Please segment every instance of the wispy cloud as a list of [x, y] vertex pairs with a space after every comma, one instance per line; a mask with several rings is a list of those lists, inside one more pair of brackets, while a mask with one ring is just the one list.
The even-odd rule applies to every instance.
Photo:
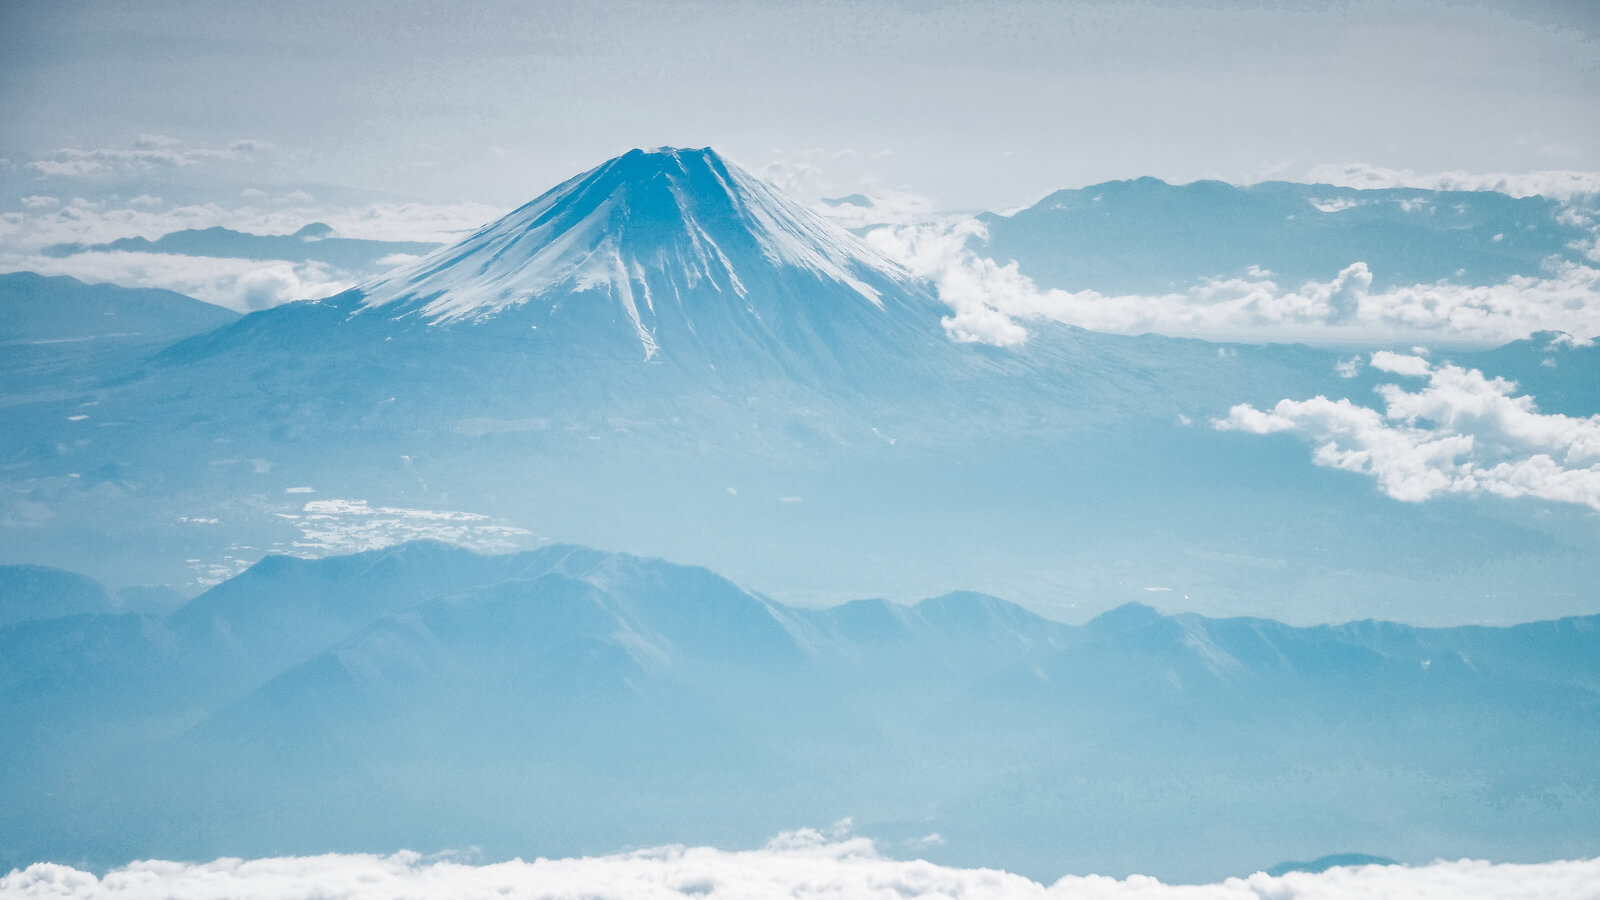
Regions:
[[954, 338], [1005, 345], [1024, 340], [1027, 320], [1055, 320], [1098, 331], [1133, 334], [1149, 332], [1216, 339], [1320, 342], [1461, 341], [1495, 343], [1518, 339], [1540, 330], [1566, 331], [1587, 337], [1600, 334], [1600, 268], [1570, 262], [1554, 265], [1544, 277], [1515, 276], [1495, 285], [1477, 286], [1441, 282], [1373, 290], [1373, 277], [1365, 262], [1354, 261], [1329, 281], [1284, 286], [1259, 267], [1244, 277], [1204, 280], [1182, 291], [1149, 295], [1114, 295], [1092, 290], [1041, 289], [1012, 262], [1004, 265], [976, 254], [970, 247], [986, 233], [981, 221], [956, 216], [937, 223], [875, 229], [866, 238], [879, 250], [935, 282], [941, 297], [955, 312], [944, 323]]
[[1262, 873], [1203, 885], [1169, 885], [1149, 877], [1067, 876], [1049, 886], [1003, 870], [954, 868], [922, 861], [887, 858], [867, 838], [829, 838], [813, 830], [785, 833], [759, 850], [737, 851], [669, 846], [603, 857], [523, 860], [477, 865], [405, 852], [390, 855], [330, 855], [246, 860], [230, 858], [204, 863], [141, 861], [110, 871], [103, 877], [62, 865], [41, 862], [0, 878], [0, 897], [115, 898], [246, 896], [261, 898], [498, 897], [586, 898], [685, 897], [718, 898], [1009, 898], [1099, 898], [1103, 900], [1317, 900], [1353, 897], [1469, 898], [1596, 897], [1593, 886], [1600, 883], [1600, 859], [1503, 865], [1465, 859], [1415, 867], [1389, 866], [1340, 867], [1316, 874], [1295, 872], [1273, 878]]
[[1372, 367], [1400, 376], [1427, 379], [1421, 390], [1408, 390], [1395, 383], [1377, 388], [1385, 408], [1381, 411], [1343, 399], [1282, 400], [1266, 411], [1244, 403], [1233, 407], [1225, 418], [1214, 420], [1215, 428], [1259, 434], [1294, 433], [1316, 444], [1312, 461], [1322, 466], [1369, 475], [1391, 498], [1415, 502], [1447, 494], [1489, 494], [1505, 497], [1532, 497], [1600, 509], [1600, 415], [1585, 418], [1539, 413], [1533, 397], [1516, 395], [1516, 383], [1450, 364], [1434, 365], [1422, 356], [1379, 352], [1370, 357]]
[[62, 178], [145, 172], [157, 168], [178, 168], [216, 161], [248, 161], [255, 152], [271, 147], [263, 142], [250, 140], [236, 141], [222, 147], [193, 146], [181, 140], [163, 135], [143, 134], [130, 146], [87, 149], [62, 148], [27, 164], [28, 168], [42, 176]]

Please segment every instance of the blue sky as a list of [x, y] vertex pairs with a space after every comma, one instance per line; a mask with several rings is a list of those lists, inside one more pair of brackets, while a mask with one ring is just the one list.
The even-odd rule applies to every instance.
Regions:
[[253, 141], [248, 176], [258, 181], [329, 184], [441, 201], [511, 205], [629, 146], [713, 144], [754, 170], [768, 167], [802, 193], [843, 192], [865, 184], [916, 191], [945, 208], [996, 208], [1026, 202], [1052, 189], [1150, 173], [1171, 180], [1301, 178], [1316, 167], [1356, 163], [1418, 173], [1600, 170], [1600, 10], [1591, 4], [1542, 2], [1258, 3], [734, 3], [706, 2], [559, 4], [477, 3], [10, 3], [0, 15], [0, 151], [16, 167], [61, 151], [125, 150], [149, 133], [214, 151]]

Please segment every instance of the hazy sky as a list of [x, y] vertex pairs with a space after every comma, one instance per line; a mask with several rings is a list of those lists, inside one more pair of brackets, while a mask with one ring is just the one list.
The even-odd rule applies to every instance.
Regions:
[[848, 192], [865, 183], [923, 193], [945, 207], [1001, 207], [1032, 200], [1049, 189], [1149, 173], [1172, 180], [1298, 178], [1316, 165], [1354, 163], [1426, 171], [1600, 170], [1600, 4], [1543, 2], [1231, 3], [701, 3], [153, 2], [120, 4], [11, 1], [0, 6], [0, 155], [17, 167], [65, 149], [87, 152], [132, 148], [142, 134], [163, 135], [200, 149], [256, 141], [254, 179], [344, 185], [429, 199], [507, 205], [531, 198], [558, 180], [635, 145], [715, 145], [733, 158], [808, 194]]

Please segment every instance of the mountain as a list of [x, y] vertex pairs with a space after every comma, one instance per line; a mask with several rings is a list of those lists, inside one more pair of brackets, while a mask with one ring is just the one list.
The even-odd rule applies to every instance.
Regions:
[[117, 370], [181, 339], [216, 329], [239, 318], [231, 311], [169, 291], [127, 288], [109, 284], [88, 284], [66, 276], [48, 277], [29, 272], [0, 273], [0, 388], [13, 405], [39, 391], [54, 395], [82, 386], [86, 381]]
[[326, 223], [313, 222], [288, 235], [264, 235], [238, 231], [218, 226], [204, 229], [188, 229], [169, 233], [154, 240], [141, 237], [130, 237], [97, 244], [74, 243], [53, 245], [45, 249], [46, 256], [69, 256], [82, 253], [125, 252], [262, 260], [282, 260], [324, 263], [361, 277], [372, 277], [388, 268], [384, 261], [392, 257], [424, 255], [438, 248], [436, 243], [355, 239], [338, 236]]
[[1600, 618], [1590, 616], [1509, 627], [1428, 629], [1371, 620], [1303, 629], [1260, 618], [1217, 619], [1129, 604], [1072, 627], [988, 595], [961, 591], [907, 605], [865, 599], [823, 609], [785, 606], [701, 568], [565, 545], [491, 557], [424, 542], [321, 561], [271, 557], [166, 616], [80, 614], [0, 626], [0, 705], [9, 715], [0, 747], [0, 866], [51, 858], [104, 866], [132, 858], [478, 847], [489, 857], [611, 852], [625, 845], [750, 843], [784, 827], [854, 816], [857, 830], [890, 844], [938, 832], [946, 843], [916, 849], [939, 862], [1000, 864], [1045, 879], [1070, 871], [1151, 872], [1169, 879], [1207, 879], [1254, 870], [1261, 857], [1312, 859], [1332, 848], [1362, 846], [1408, 862], [1453, 855], [1510, 859], [1580, 853], [1599, 836]]
[[1309, 861], [1289, 861], [1277, 864], [1263, 871], [1270, 876], [1279, 877], [1291, 872], [1321, 873], [1335, 867], [1376, 866], [1397, 865], [1395, 861], [1385, 857], [1356, 853], [1332, 854]]
[[1592, 237], [1562, 202], [1540, 197], [1516, 198], [1497, 193], [1403, 189], [1360, 190], [1333, 186], [1270, 182], [1241, 187], [1210, 180], [1175, 186], [1151, 177], [1054, 192], [1030, 207], [1013, 213], [981, 215], [987, 234], [975, 242], [975, 251], [1003, 263], [1012, 260], [1041, 287], [1120, 293], [1163, 293], [1208, 279], [1249, 277], [1253, 266], [1287, 289], [1312, 281], [1329, 281], [1353, 262], [1366, 262], [1377, 288], [1444, 281], [1479, 285], [1547, 274], [1547, 261], [1585, 262], [1580, 244]]
[[109, 284], [88, 284], [66, 276], [47, 277], [28, 272], [0, 273], [0, 341], [8, 345], [64, 343], [94, 341], [124, 341], [156, 348], [198, 333], [213, 330], [239, 318], [237, 313], [169, 291], [153, 289], [132, 289]]
[[79, 574], [42, 566], [18, 565], [0, 565], [0, 626], [35, 620], [54, 618], [78, 614], [111, 612], [115, 607], [103, 586], [91, 579]]
[[170, 359], [187, 362], [249, 347], [341, 342], [370, 348], [376, 342], [404, 341], [389, 353], [514, 356], [504, 363], [535, 368], [541, 391], [562, 373], [658, 364], [692, 380], [724, 384], [759, 377], [833, 390], [896, 372], [926, 371], [951, 354], [938, 320], [945, 309], [922, 282], [854, 237], [711, 151], [664, 149], [631, 152], [579, 175], [459, 242], [329, 300], [274, 309], [171, 351]]

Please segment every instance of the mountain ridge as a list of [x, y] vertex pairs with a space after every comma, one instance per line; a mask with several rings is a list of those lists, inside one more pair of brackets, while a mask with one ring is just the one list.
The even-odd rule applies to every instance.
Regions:
[[1538, 196], [1518, 198], [1487, 191], [1441, 191], [1413, 188], [1358, 188], [1276, 181], [1240, 186], [1210, 179], [1175, 185], [1149, 176], [1051, 192], [1032, 205], [1003, 214], [980, 214], [986, 233], [972, 242], [973, 249], [1002, 263], [1012, 260], [1041, 287], [1119, 293], [1162, 293], [1218, 278], [1270, 279], [1286, 289], [1331, 278], [1356, 261], [1367, 263], [1376, 289], [1441, 281], [1486, 285], [1517, 276], [1543, 277], [1547, 259], [1584, 263], [1581, 248], [1592, 235], [1568, 215], [1562, 202]]
[[[937, 830], [950, 842], [939, 858], [995, 853], [1042, 878], [1070, 868], [1191, 875], [1252, 870], [1262, 855], [1301, 860], [1328, 846], [1373, 846], [1400, 860], [1470, 852], [1508, 856], [1593, 840], [1599, 771], [1588, 749], [1600, 731], [1600, 615], [1502, 628], [1419, 629], [1396, 624], [1293, 627], [1262, 619], [1213, 619], [1130, 604], [1079, 627], [1057, 623], [993, 596], [959, 591], [908, 605], [866, 600], [824, 609], [788, 608], [702, 568], [567, 545], [493, 556], [422, 542], [324, 560], [272, 557], [170, 616], [78, 615], [0, 628], [0, 703], [12, 716], [0, 743], [0, 788], [17, 802], [0, 809], [0, 865], [66, 855], [115, 862], [154, 855], [258, 855], [267, 840], [276, 851], [482, 845], [487, 855], [601, 852], [631, 843], [760, 838], [778, 824], [852, 814], [868, 833], [906, 840]], [[1115, 839], [1120, 829], [1171, 820], [1173, 831], [1143, 832], [1136, 852]], [[240, 655], [233, 639], [255, 628], [312, 638], [285, 642], [258, 633]], [[1315, 828], [1281, 829], [1311, 804], [1324, 811]], [[992, 802], [995, 784], [1013, 785], [1005, 803]]]

